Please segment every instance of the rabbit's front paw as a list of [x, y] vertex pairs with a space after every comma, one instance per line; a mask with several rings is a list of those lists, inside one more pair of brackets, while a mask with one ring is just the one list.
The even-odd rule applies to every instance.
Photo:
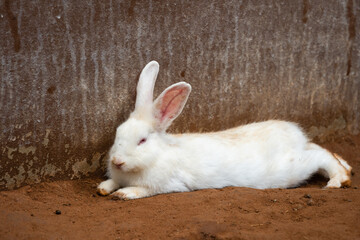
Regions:
[[102, 188], [97, 188], [97, 193], [102, 196], [106, 196], [110, 194], [111, 193]]
[[119, 187], [119, 185], [111, 179], [109, 179], [107, 180], [102, 182], [98, 185], [97, 189], [97, 193], [100, 195], [104, 196], [108, 195]]
[[141, 198], [145, 197], [150, 196], [147, 189], [140, 187], [128, 187], [120, 189], [110, 195], [114, 198], [112, 199], [118, 199], [127, 200]]

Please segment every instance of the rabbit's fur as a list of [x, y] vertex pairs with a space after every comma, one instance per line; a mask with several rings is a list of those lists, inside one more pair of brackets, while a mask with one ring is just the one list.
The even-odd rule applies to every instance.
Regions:
[[115, 141], [109, 153], [108, 172], [109, 179], [101, 183], [98, 187], [98, 194], [107, 195], [111, 193], [116, 197], [123, 199], [132, 199], [146, 197], [162, 193], [192, 191], [197, 189], [212, 188], [221, 188], [227, 186], [249, 187], [261, 189], [272, 188], [286, 188], [298, 186], [311, 176], [318, 171], [330, 178], [326, 188], [337, 188], [350, 185], [351, 167], [340, 156], [336, 155], [309, 141], [299, 126], [291, 122], [273, 120], [245, 125], [220, 132], [184, 134], [167, 134], [166, 130], [183, 109], [191, 90], [191, 86], [184, 82], [176, 83], [168, 88], [153, 102], [153, 91], [159, 68], [158, 62], [152, 61], [146, 65], [141, 74], [138, 82], [135, 109], [127, 121], [120, 125], [117, 130]]

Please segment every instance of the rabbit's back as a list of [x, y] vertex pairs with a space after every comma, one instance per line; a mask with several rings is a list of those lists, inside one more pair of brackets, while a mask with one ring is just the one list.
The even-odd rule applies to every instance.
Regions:
[[188, 176], [181, 178], [191, 180], [185, 184], [192, 189], [202, 188], [207, 185], [214, 187], [235, 186], [244, 186], [258, 188], [281, 187], [288, 187], [293, 185], [293, 182], [298, 182], [298, 179], [291, 180], [290, 172], [298, 166], [296, 161], [300, 160], [308, 142], [307, 138], [299, 127], [295, 124], [290, 122], [272, 120], [242, 126], [219, 132], [214, 132], [202, 134], [189, 134], [175, 135], [181, 140], [176, 153], [172, 154], [178, 158], [178, 170], [182, 176]]

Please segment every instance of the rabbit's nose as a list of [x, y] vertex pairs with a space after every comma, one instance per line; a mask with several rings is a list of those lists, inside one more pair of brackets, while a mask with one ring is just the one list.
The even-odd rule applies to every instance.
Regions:
[[112, 164], [118, 169], [122, 169], [121, 168], [125, 163], [119, 159], [118, 159], [114, 157], [112, 160]]
[[124, 164], [124, 162], [120, 162], [122, 163], [118, 163], [114, 164], [117, 169], [121, 169], [121, 168]]

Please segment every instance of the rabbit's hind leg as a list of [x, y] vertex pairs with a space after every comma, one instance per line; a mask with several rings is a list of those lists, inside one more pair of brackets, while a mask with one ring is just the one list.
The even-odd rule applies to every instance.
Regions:
[[[350, 187], [351, 185], [351, 171], [352, 169], [344, 159], [338, 155], [334, 153], [331, 153], [332, 157], [337, 160], [340, 166], [341, 164], [341, 167], [339, 167], [337, 176], [336, 174], [332, 179], [330, 176], [330, 179], [326, 187], [327, 188], [338, 188], [339, 184], [338, 184], [340, 181], [340, 187]], [[344, 172], [343, 170], [345, 170], [345, 174]]]
[[351, 168], [346, 161], [336, 154], [334, 154], [323, 148], [315, 144], [309, 143], [306, 151], [308, 157], [310, 157], [312, 161], [316, 162], [320, 171], [324, 173], [323, 175], [330, 178], [325, 188], [334, 188], [347, 187], [351, 186]]

